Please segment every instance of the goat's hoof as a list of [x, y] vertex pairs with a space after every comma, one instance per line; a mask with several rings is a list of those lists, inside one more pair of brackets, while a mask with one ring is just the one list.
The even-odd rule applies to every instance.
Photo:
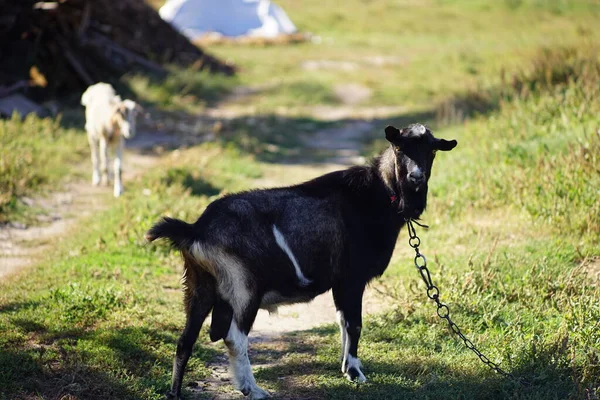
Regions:
[[358, 383], [365, 383], [367, 380], [365, 376], [359, 368], [354, 367], [350, 367], [344, 374], [348, 380], [352, 382], [356, 381]]
[[113, 193], [115, 198], [116, 198], [120, 197], [123, 193], [123, 189], [121, 188], [115, 188]]
[[265, 399], [270, 397], [270, 394], [264, 390], [259, 387], [255, 385], [256, 386], [250, 387], [244, 387], [240, 389], [240, 390], [244, 396], [248, 396], [251, 400], [261, 399]]
[[250, 396], [248, 397], [252, 400], [265, 399], [270, 397], [270, 394], [264, 390], [258, 387], [254, 387], [250, 392]]
[[173, 392], [169, 392], [165, 394], [165, 400], [181, 400], [182, 398], [178, 395], [171, 393]]

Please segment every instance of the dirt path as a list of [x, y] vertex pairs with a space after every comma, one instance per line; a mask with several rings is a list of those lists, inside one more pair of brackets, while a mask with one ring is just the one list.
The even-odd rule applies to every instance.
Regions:
[[11, 223], [0, 228], [0, 275], [0, 279], [7, 277], [33, 264], [58, 240], [66, 234], [79, 218], [87, 216], [96, 211], [106, 208], [108, 204], [106, 195], [107, 189], [93, 186], [82, 182], [68, 183], [61, 192], [52, 193], [47, 197], [36, 198], [27, 200], [28, 204], [42, 210], [44, 214], [37, 218], [43, 224], [39, 226], [29, 226]]
[[[42, 214], [38, 218], [40, 226], [28, 226], [21, 224], [10, 223], [0, 227], [0, 279], [5, 278], [37, 262], [45, 252], [49, 249], [58, 241], [65, 237], [76, 224], [81, 219], [106, 208], [113, 202], [119, 200], [112, 197], [112, 188], [97, 186], [92, 186], [88, 179], [67, 183], [60, 191], [51, 193], [47, 196], [24, 200], [30, 205], [42, 210]], [[172, 136], [153, 132], [140, 132], [128, 145], [128, 149], [125, 156], [124, 180], [125, 184], [155, 164], [157, 157], [147, 154], [149, 150], [158, 145], [170, 144], [177, 139]], [[91, 171], [91, 163], [86, 160], [76, 168], [86, 172]]]

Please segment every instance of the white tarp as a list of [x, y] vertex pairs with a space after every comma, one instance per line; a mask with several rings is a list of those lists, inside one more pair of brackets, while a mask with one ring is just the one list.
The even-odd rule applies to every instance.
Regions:
[[296, 28], [281, 8], [268, 0], [168, 0], [159, 11], [161, 17], [191, 39], [195, 39], [202, 35], [214, 33], [229, 37], [249, 36], [273, 38], [281, 34], [290, 34], [296, 32]]

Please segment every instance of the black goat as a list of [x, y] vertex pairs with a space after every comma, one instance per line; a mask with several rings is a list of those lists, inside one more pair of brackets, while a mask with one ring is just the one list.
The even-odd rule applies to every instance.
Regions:
[[332, 288], [342, 338], [342, 372], [351, 380], [365, 381], [357, 354], [362, 322], [361, 312], [363, 292], [367, 283], [384, 272], [390, 260], [400, 229], [408, 219], [418, 218], [426, 207], [427, 187], [436, 150], [452, 150], [458, 142], [435, 138], [429, 129], [417, 123], [401, 130], [388, 126], [385, 131], [390, 147], [373, 160], [370, 166], [357, 166], [324, 175], [302, 184], [289, 187], [250, 191], [226, 196], [211, 203], [194, 225], [166, 217], [149, 230], [146, 237], [150, 241], [166, 237], [181, 251], [184, 261], [186, 325], [178, 343], [174, 364], [170, 398], [179, 398], [184, 370], [204, 320], [212, 309], [211, 340], [223, 339], [228, 349], [232, 374], [238, 389], [252, 398], [263, 398], [269, 395], [255, 383], [247, 353], [248, 336], [259, 308], [273, 309], [277, 305], [308, 301]]

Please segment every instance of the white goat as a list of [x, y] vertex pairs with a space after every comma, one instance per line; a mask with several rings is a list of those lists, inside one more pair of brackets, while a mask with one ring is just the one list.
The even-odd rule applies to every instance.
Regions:
[[113, 148], [115, 153], [114, 166], [114, 196], [119, 197], [123, 192], [123, 188], [121, 175], [122, 171], [122, 162], [124, 146], [124, 140], [131, 138], [135, 135], [135, 126], [137, 114], [142, 111], [141, 107], [132, 100], [121, 100], [111, 85], [106, 83], [98, 83], [87, 88], [81, 99], [81, 104], [85, 106], [86, 121], [85, 126], [91, 151], [91, 156], [93, 167], [92, 184], [97, 185], [101, 183], [108, 186], [108, 147]]

